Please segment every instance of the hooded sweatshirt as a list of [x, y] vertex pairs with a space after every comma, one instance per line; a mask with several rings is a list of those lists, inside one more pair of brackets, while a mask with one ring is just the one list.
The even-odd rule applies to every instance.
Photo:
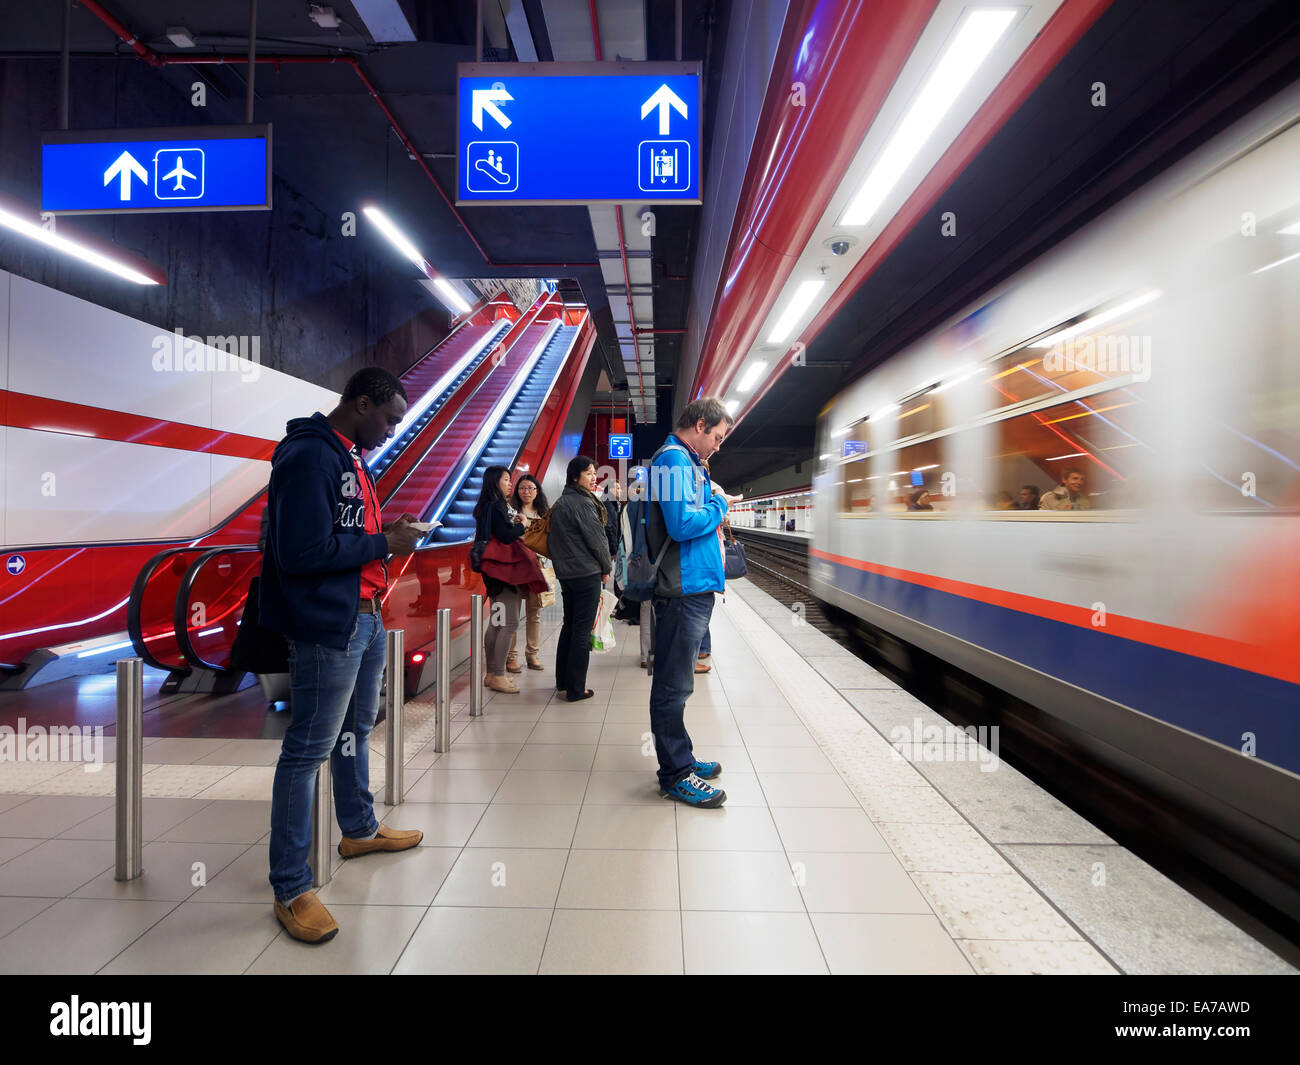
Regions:
[[[387, 538], [381, 533], [366, 533], [366, 495], [351, 454], [323, 414], [288, 421], [286, 435], [273, 452], [267, 511], [269, 515], [260, 589], [260, 623], [290, 638], [344, 650], [355, 628], [359, 605], [362, 566], [388, 555]], [[362, 462], [362, 472], [377, 499], [369, 469]]]

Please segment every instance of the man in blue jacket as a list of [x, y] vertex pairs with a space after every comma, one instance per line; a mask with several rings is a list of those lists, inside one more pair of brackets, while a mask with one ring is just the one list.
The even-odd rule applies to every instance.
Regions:
[[335, 936], [339, 926], [313, 892], [309, 864], [314, 783], [318, 765], [330, 757], [335, 807], [343, 837], [338, 850], [346, 859], [377, 851], [401, 851], [420, 844], [422, 832], [393, 830], [376, 822], [369, 785], [368, 742], [376, 719], [385, 659], [385, 632], [381, 617], [382, 595], [387, 586], [386, 557], [411, 554], [422, 535], [407, 516], [381, 527], [377, 489], [360, 452], [378, 447], [391, 436], [407, 409], [406, 395], [397, 377], [379, 368], [367, 368], [352, 376], [337, 407], [329, 414], [291, 420], [273, 455], [267, 507], [268, 521], [260, 590], [260, 623], [285, 635], [290, 647], [291, 720], [275, 771], [271, 812], [270, 873], [277, 917], [291, 935], [306, 942], [323, 942]]
[[654, 671], [650, 699], [650, 718], [659, 764], [660, 795], [695, 806], [715, 809], [725, 802], [725, 792], [705, 782], [721, 774], [721, 763], [696, 760], [684, 722], [684, 706], [694, 687], [695, 664], [712, 612], [715, 593], [724, 591], [724, 570], [719, 528], [730, 503], [739, 500], [714, 488], [701, 462], [717, 451], [733, 421], [720, 399], [704, 398], [689, 404], [679, 416], [675, 429], [652, 459], [648, 475], [650, 504], [647, 528], [647, 546], [652, 557], [659, 559], [654, 599], [655, 629]]

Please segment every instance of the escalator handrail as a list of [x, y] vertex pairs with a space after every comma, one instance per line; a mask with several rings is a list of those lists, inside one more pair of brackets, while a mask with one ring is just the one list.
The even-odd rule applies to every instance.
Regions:
[[204, 551], [188, 568], [180, 583], [174, 605], [173, 622], [177, 642], [187, 661], [193, 662], [204, 668], [222, 673], [237, 672], [230, 667], [213, 664], [202, 658], [195, 649], [188, 633], [189, 597], [195, 580], [202, 567], [212, 558], [221, 554], [255, 552], [260, 554], [260, 546], [245, 544], [210, 548]]
[[186, 551], [203, 550], [192, 545], [164, 549], [154, 556], [142, 567], [133, 584], [127, 607], [127, 631], [137, 655], [151, 667], [164, 670], [182, 670], [189, 673], [187, 668], [166, 664], [155, 658], [149, 650], [143, 636], [140, 615], [143, 595], [149, 580], [162, 562], [171, 557]]

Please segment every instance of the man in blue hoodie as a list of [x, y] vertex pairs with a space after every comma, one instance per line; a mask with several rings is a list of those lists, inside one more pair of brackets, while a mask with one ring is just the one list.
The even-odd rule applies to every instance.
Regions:
[[695, 665], [714, 605], [714, 595], [725, 589], [722, 547], [718, 531], [730, 503], [740, 500], [715, 488], [701, 462], [717, 451], [733, 421], [720, 398], [703, 398], [688, 405], [679, 416], [675, 429], [652, 459], [648, 475], [650, 505], [647, 516], [647, 549], [658, 562], [654, 600], [654, 669], [650, 699], [650, 718], [659, 764], [658, 775], [660, 795], [694, 806], [715, 809], [725, 802], [725, 792], [705, 782], [721, 774], [721, 763], [696, 760], [684, 722], [685, 704], [694, 687]]
[[409, 515], [381, 527], [377, 489], [361, 453], [389, 440], [408, 407], [400, 380], [381, 368], [367, 368], [352, 376], [337, 407], [329, 414], [291, 420], [273, 455], [267, 507], [268, 521], [260, 590], [260, 623], [285, 635], [290, 647], [291, 720], [276, 767], [271, 811], [270, 872], [277, 917], [291, 935], [306, 942], [323, 942], [335, 936], [339, 926], [313, 892], [309, 864], [314, 783], [318, 765], [330, 757], [336, 814], [343, 836], [338, 850], [346, 859], [371, 852], [404, 850], [420, 844], [422, 832], [393, 830], [376, 822], [369, 785], [368, 742], [376, 720], [385, 660], [385, 632], [381, 617], [382, 595], [387, 586], [386, 557], [411, 554], [422, 535]]

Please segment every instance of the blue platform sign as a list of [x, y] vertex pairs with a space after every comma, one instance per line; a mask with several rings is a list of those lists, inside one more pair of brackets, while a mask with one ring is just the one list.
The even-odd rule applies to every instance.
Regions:
[[633, 446], [631, 434], [609, 434], [609, 459], [631, 459]]
[[495, 64], [461, 64], [458, 68], [458, 204], [524, 204], [633, 203], [697, 204], [701, 202], [701, 80], [699, 63], [573, 63]]
[[42, 139], [42, 211], [56, 214], [123, 213], [164, 213], [186, 211], [265, 210], [271, 207], [271, 134], [269, 125], [161, 129], [46, 132]]

